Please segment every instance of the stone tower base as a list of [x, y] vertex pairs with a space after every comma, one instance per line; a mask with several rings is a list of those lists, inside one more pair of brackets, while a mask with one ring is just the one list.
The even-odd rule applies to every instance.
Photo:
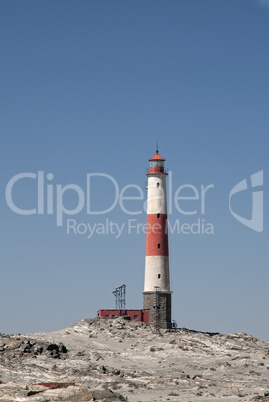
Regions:
[[158, 303], [159, 309], [157, 309], [159, 315], [158, 319], [159, 329], [171, 329], [171, 292], [159, 292], [157, 297], [156, 292], [144, 291], [143, 294], [143, 309], [150, 309], [150, 313], [149, 324], [155, 327], [156, 325], [156, 298], [158, 298]]

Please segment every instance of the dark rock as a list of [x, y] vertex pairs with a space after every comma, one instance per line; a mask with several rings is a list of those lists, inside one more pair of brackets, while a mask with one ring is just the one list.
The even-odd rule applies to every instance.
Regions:
[[121, 371], [117, 369], [113, 369], [112, 368], [111, 373], [115, 375], [120, 375], [121, 373]]
[[56, 344], [50, 344], [49, 346], [48, 344], [47, 350], [50, 351], [54, 351], [54, 350], [58, 352], [59, 352], [59, 346]]
[[24, 353], [30, 353], [32, 348], [32, 347], [35, 345], [31, 343], [30, 340], [28, 340], [26, 345], [23, 350]]
[[58, 345], [53, 343], [54, 344], [49, 344], [47, 347], [47, 351], [51, 352], [50, 353], [50, 356], [54, 358], [59, 358], [61, 357], [60, 354], [63, 353], [65, 354], [68, 351], [65, 345], [61, 344]]
[[68, 350], [65, 345], [61, 343], [59, 346], [59, 352], [62, 353], [67, 353], [68, 351]]
[[195, 375], [191, 378], [194, 380], [198, 378], [203, 378], [202, 375]]
[[41, 346], [39, 346], [35, 348], [34, 354], [37, 355], [41, 355], [43, 351], [43, 347]]
[[182, 379], [190, 379], [190, 376], [187, 374], [183, 374], [179, 377]]
[[27, 393], [27, 397], [28, 397], [41, 393], [45, 391], [43, 390], [40, 390], [36, 391], [30, 391]]
[[107, 370], [105, 366], [101, 366], [100, 369], [101, 373], [106, 374]]

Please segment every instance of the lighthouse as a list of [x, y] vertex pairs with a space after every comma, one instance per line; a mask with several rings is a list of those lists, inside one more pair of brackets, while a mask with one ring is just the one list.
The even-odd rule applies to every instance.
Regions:
[[158, 148], [155, 155], [149, 160], [150, 167], [147, 173], [148, 181], [147, 187], [148, 191], [147, 202], [147, 222], [146, 245], [145, 268], [145, 273], [143, 297], [143, 309], [150, 309], [149, 323], [160, 328], [171, 328], [171, 297], [169, 271], [168, 229], [167, 220], [166, 178], [168, 174], [165, 170], [164, 165], [165, 160], [159, 155]]

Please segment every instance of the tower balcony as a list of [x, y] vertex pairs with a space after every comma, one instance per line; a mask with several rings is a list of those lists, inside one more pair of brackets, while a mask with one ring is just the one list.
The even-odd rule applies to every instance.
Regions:
[[168, 175], [169, 169], [167, 168], [165, 168], [161, 166], [158, 166], [154, 167], [146, 168], [146, 175], [155, 174], [161, 173], [162, 174]]

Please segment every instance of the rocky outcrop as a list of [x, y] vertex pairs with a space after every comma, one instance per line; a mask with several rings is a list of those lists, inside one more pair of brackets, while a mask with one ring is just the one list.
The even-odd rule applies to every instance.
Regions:
[[53, 343], [43, 342], [27, 338], [18, 334], [14, 336], [6, 335], [1, 334], [0, 337], [0, 363], [4, 364], [5, 362], [10, 361], [14, 359], [20, 359], [39, 356], [40, 355], [46, 355], [47, 357], [58, 358], [65, 358], [65, 354], [67, 353], [67, 348], [62, 343], [58, 344]]
[[269, 343], [243, 333], [225, 335], [214, 333], [206, 333], [191, 331], [183, 328], [174, 332], [163, 330], [156, 334], [153, 328], [143, 323], [125, 320], [119, 317], [113, 320], [107, 320], [100, 318], [82, 320], [61, 331], [26, 335], [0, 335], [0, 401], [80, 401], [93, 400], [108, 401], [127, 400], [132, 402], [161, 401], [214, 401], [218, 400], [229, 401], [267, 401], [269, 396]]

